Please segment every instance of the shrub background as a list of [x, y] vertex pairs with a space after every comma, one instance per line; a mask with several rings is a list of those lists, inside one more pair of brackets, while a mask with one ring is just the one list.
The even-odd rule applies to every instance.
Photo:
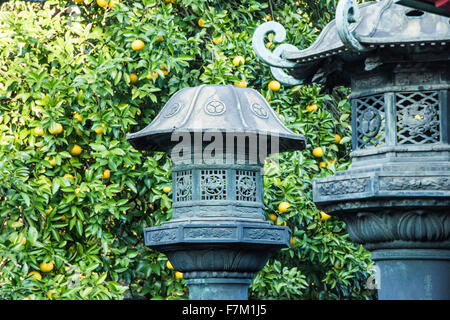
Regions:
[[[167, 269], [165, 256], [143, 246], [143, 227], [158, 225], [172, 217], [171, 194], [163, 192], [163, 187], [170, 186], [171, 161], [163, 153], [139, 153], [126, 142], [125, 134], [140, 130], [152, 120], [173, 93], [185, 87], [203, 84], [232, 84], [237, 81], [244, 81], [267, 98], [271, 106], [290, 129], [307, 137], [308, 147], [305, 151], [281, 154], [279, 164], [269, 161], [265, 167], [265, 201], [267, 214], [278, 215], [275, 223], [289, 225], [296, 239], [294, 246], [275, 255], [253, 281], [249, 293], [251, 299], [371, 299], [373, 294], [365, 289], [370, 256], [366, 250], [348, 240], [344, 223], [334, 218], [324, 221], [312, 201], [311, 182], [314, 177], [328, 176], [349, 166], [350, 136], [348, 91], [342, 87], [325, 94], [318, 86], [283, 86], [275, 93], [266, 86], [272, 79], [269, 68], [257, 59], [251, 47], [251, 37], [256, 27], [268, 20], [280, 21], [287, 30], [288, 42], [302, 49], [311, 45], [322, 29], [334, 16], [336, 1], [276, 1], [126, 0], [112, 6], [101, 7], [94, 1], [86, 0], [78, 5], [81, 15], [77, 16], [68, 8], [75, 2], [52, 0], [42, 4], [13, 1], [2, 4], [0, 18], [0, 299], [186, 299], [187, 291], [184, 281], [175, 277], [175, 270]], [[130, 45], [136, 38], [145, 42], [145, 49], [133, 52]], [[39, 263], [55, 261], [53, 270], [46, 273], [40, 271]], [[276, 209], [281, 201], [287, 201], [292, 205], [285, 214]], [[231, 60], [237, 55], [245, 57], [246, 63], [235, 68]], [[324, 156], [316, 159], [310, 151], [319, 145], [324, 151]], [[83, 152], [76, 157], [68, 153], [75, 144], [81, 146]], [[64, 126], [61, 134], [51, 135], [57, 122]], [[26, 275], [36, 270], [43, 276], [40, 281]], [[35, 135], [34, 129], [38, 126], [44, 129], [44, 136]], [[138, 76], [137, 84], [129, 83], [132, 72]], [[307, 111], [306, 106], [317, 104], [317, 111]], [[103, 171], [111, 170], [110, 179], [103, 178]], [[339, 134], [342, 139], [336, 144], [334, 134]], [[201, 28], [197, 22], [201, 18], [206, 22]], [[74, 117], [75, 113], [82, 116], [81, 123]], [[94, 131], [103, 127], [102, 135]]]

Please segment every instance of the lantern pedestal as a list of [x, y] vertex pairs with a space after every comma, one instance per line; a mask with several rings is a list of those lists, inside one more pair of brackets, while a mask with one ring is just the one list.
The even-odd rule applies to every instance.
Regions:
[[217, 223], [210, 221], [206, 223], [199, 221], [195, 223], [184, 221], [178, 221], [168, 222], [159, 227], [146, 228], [144, 232], [146, 245], [167, 255], [175, 270], [183, 272], [183, 276], [189, 288], [189, 299], [194, 300], [246, 300], [248, 296], [248, 287], [255, 274], [263, 268], [272, 253], [289, 246], [291, 233], [288, 227], [275, 226], [266, 222], [244, 222], [231, 220], [225, 222], [218, 219]]
[[376, 250], [372, 251], [372, 258], [380, 269], [379, 280], [378, 298], [382, 300], [450, 300], [450, 272], [450, 250], [432, 249], [389, 249], [387, 250]]

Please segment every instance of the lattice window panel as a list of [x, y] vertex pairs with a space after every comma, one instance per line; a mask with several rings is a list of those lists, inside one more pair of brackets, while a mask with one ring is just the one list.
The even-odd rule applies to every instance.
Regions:
[[226, 188], [227, 182], [226, 175], [226, 171], [217, 169], [218, 170], [201, 170], [201, 200], [226, 200], [227, 191]]
[[439, 142], [440, 138], [439, 100], [439, 95], [437, 91], [427, 91], [419, 92], [408, 92], [396, 93], [396, 110], [397, 122], [396, 126], [397, 132], [397, 144], [426, 144]]
[[383, 94], [380, 94], [357, 99], [354, 99], [356, 110], [357, 148], [360, 149], [367, 147], [379, 146], [385, 143], [385, 103]]
[[186, 171], [179, 171], [175, 173], [175, 180], [176, 184], [175, 186], [176, 190], [175, 195], [175, 201], [179, 202], [186, 201], [191, 201], [192, 199], [192, 171], [188, 170]]
[[257, 188], [256, 177], [256, 172], [252, 171], [242, 170], [236, 170], [236, 200], [243, 201], [247, 201], [256, 202], [256, 192]]

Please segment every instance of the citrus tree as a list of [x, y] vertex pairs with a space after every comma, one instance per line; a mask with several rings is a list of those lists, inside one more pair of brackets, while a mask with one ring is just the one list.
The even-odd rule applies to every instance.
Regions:
[[[125, 139], [126, 133], [139, 131], [152, 120], [173, 93], [185, 87], [203, 84], [230, 84], [254, 88], [264, 95], [287, 126], [296, 133], [305, 134], [309, 148], [303, 151], [279, 155], [278, 161], [267, 161], [264, 178], [267, 219], [278, 225], [288, 225], [293, 232], [291, 247], [275, 255], [255, 278], [250, 287], [250, 299], [368, 299], [373, 296], [365, 287], [370, 257], [367, 251], [348, 240], [344, 223], [317, 209], [312, 201], [311, 182], [314, 177], [328, 176], [349, 166], [350, 137], [348, 92], [344, 87], [324, 94], [318, 86], [286, 87], [273, 79], [268, 68], [257, 60], [251, 48], [251, 37], [256, 27], [268, 20], [282, 21], [288, 32], [288, 42], [303, 48], [309, 46], [333, 15], [334, 1], [318, 1], [319, 7], [309, 2], [244, 0], [240, 1], [166, 0], [83, 0], [67, 1], [51, 0], [41, 4], [12, 1], [1, 4], [0, 16], [0, 299], [182, 299], [187, 298], [187, 290], [181, 273], [173, 269], [166, 256], [143, 246], [143, 228], [157, 225], [171, 218], [171, 162], [165, 153], [136, 152]], [[267, 48], [275, 49], [269, 34]]]

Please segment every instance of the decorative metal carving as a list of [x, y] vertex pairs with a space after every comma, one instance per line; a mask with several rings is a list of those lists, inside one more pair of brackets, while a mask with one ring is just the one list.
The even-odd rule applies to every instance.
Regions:
[[185, 231], [185, 238], [203, 239], [214, 238], [222, 239], [225, 238], [230, 238], [234, 235], [234, 230], [230, 228], [212, 228], [214, 229], [208, 228], [190, 228]]
[[175, 171], [174, 178], [176, 182], [175, 189], [176, 187], [174, 200], [177, 202], [184, 201], [188, 201], [192, 200], [192, 171], [188, 170], [186, 171], [180, 171], [176, 172]]
[[201, 181], [200, 185], [201, 191], [201, 200], [221, 200], [226, 199], [226, 170], [201, 170]]
[[253, 103], [250, 108], [251, 111], [258, 117], [262, 119], [267, 119], [268, 117], [268, 111], [265, 106], [257, 103]]
[[379, 182], [380, 188], [382, 190], [431, 190], [450, 190], [450, 177], [389, 177], [385, 178], [381, 178]]
[[214, 116], [222, 115], [226, 110], [226, 107], [224, 103], [220, 101], [216, 100], [212, 100], [206, 104], [205, 105], [204, 109], [207, 114]]
[[279, 231], [275, 230], [265, 229], [250, 229], [252, 230], [248, 230], [247, 234], [248, 238], [255, 240], [257, 239], [274, 240], [280, 240], [282, 239], [282, 235]]
[[167, 118], [171, 117], [175, 115], [183, 108], [183, 104], [177, 102], [168, 107], [163, 115], [163, 116]]
[[396, 94], [397, 129], [397, 140], [398, 144], [422, 144], [439, 142], [440, 136], [439, 101], [439, 95], [437, 91], [431, 91], [421, 92], [418, 91], [414, 92], [404, 92]]
[[249, 201], [256, 202], [256, 172], [252, 171], [237, 170], [236, 175], [236, 200], [243, 201]]
[[176, 238], [176, 230], [159, 230], [161, 231], [156, 231], [152, 233], [151, 234], [151, 240], [157, 242], [168, 241], [177, 239]]
[[338, 34], [341, 40], [344, 44], [350, 48], [355, 51], [365, 51], [366, 47], [355, 37], [354, 30], [356, 26], [361, 20], [361, 16], [358, 4], [352, 0], [339, 0], [336, 10], [336, 25]]
[[356, 178], [358, 179], [338, 180], [339, 181], [321, 183], [319, 187], [319, 193], [324, 196], [335, 195], [348, 194], [366, 192], [367, 184], [370, 178]]
[[384, 95], [380, 94], [352, 100], [355, 105], [356, 113], [356, 144], [358, 149], [373, 146], [379, 146], [385, 142], [385, 108]]

